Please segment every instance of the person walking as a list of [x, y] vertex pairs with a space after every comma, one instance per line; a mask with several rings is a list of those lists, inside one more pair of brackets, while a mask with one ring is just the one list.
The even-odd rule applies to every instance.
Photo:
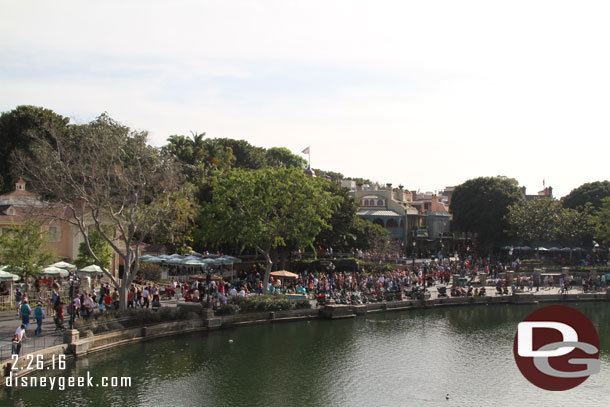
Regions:
[[25, 325], [26, 330], [29, 325], [31, 312], [32, 312], [31, 308], [28, 303], [27, 299], [24, 299], [20, 307], [20, 313], [22, 321], [22, 324]]
[[17, 315], [20, 316], [20, 309], [23, 298], [23, 293], [22, 293], [20, 288], [16, 288], [15, 295], [15, 302], [17, 311]]
[[18, 337], [18, 340], [16, 348], [16, 352], [15, 354], [19, 355], [20, 353], [23, 341], [28, 338], [25, 331], [27, 327], [23, 324], [21, 324], [17, 329], [14, 335]]
[[42, 321], [46, 316], [44, 309], [42, 307], [42, 302], [38, 301], [37, 305], [34, 311], [34, 316], [35, 318], [37, 323], [37, 327], [34, 333], [36, 335], [37, 335], [41, 334], [42, 326]]

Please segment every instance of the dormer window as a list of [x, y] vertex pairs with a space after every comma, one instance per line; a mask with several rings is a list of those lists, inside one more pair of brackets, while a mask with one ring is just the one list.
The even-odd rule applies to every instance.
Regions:
[[16, 213], [15, 209], [11, 207], [7, 209], [7, 215], [12, 216], [14, 216]]

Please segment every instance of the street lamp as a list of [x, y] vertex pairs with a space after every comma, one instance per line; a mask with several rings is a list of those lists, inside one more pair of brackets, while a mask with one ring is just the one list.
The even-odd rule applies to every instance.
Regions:
[[413, 261], [412, 265], [413, 269], [415, 266], [416, 250], [416, 241], [414, 240], [412, 244], [413, 246], [413, 252], [412, 250], [413, 257]]
[[71, 331], [74, 327], [75, 313], [76, 312], [74, 304], [74, 283], [78, 281], [78, 277], [72, 272], [70, 272], [69, 280], [70, 282], [70, 299], [71, 309], [72, 311], [70, 317], [70, 321], [69, 326]]

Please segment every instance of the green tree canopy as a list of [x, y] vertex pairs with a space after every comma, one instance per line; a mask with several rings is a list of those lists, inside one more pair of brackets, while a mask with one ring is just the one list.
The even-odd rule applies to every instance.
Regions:
[[573, 209], [584, 208], [587, 203], [591, 203], [593, 211], [594, 210], [601, 207], [603, 198], [610, 197], [610, 181], [607, 180], [603, 181], [598, 181], [584, 184], [570, 192], [569, 194], [562, 198], [563, 207]]
[[27, 153], [32, 139], [28, 136], [28, 132], [35, 132], [50, 139], [49, 131], [62, 132], [66, 131], [69, 119], [57, 114], [51, 110], [34, 106], [22, 105], [9, 112], [5, 112], [0, 115], [0, 192], [7, 192], [13, 189], [15, 180], [22, 174], [15, 174], [11, 169], [13, 166], [13, 154], [19, 151]]
[[336, 204], [332, 210], [332, 214], [328, 222], [330, 227], [324, 229], [316, 236], [315, 245], [328, 248], [332, 247], [336, 250], [345, 250], [358, 246], [357, 237], [358, 239], [357, 231], [359, 231], [356, 225], [357, 219], [356, 215], [357, 207], [356, 203], [346, 188], [342, 188], [333, 182], [327, 182], [322, 184], [326, 190], [334, 196], [336, 200]]
[[524, 240], [537, 248], [541, 242], [550, 241], [557, 239], [559, 232], [559, 227], [562, 207], [559, 201], [552, 199], [538, 199], [527, 202], [523, 202], [510, 206], [507, 218], [512, 234]]
[[459, 231], [469, 233], [476, 233], [480, 241], [486, 244], [498, 243], [505, 239], [508, 226], [505, 218], [508, 213], [508, 207], [522, 200], [517, 181], [506, 177], [479, 177], [468, 181], [456, 187], [453, 193], [450, 208], [453, 215], [453, 226]]
[[389, 231], [381, 226], [362, 218], [356, 217], [353, 227], [353, 231], [355, 238], [354, 248], [372, 251], [383, 255], [389, 247], [390, 241], [390, 235]]
[[[105, 269], [110, 269], [113, 251], [111, 247], [96, 229], [91, 228], [89, 232], [89, 244], [95, 256], [91, 255], [85, 242], [80, 243], [78, 251], [78, 256], [75, 260], [75, 265], [80, 269], [96, 263], [96, 256], [99, 261], [99, 265]], [[111, 232], [109, 229], [105, 231], [109, 236]]]
[[544, 242], [558, 241], [568, 247], [591, 242], [592, 231], [589, 210], [581, 211], [563, 208], [560, 201], [553, 199], [537, 199], [527, 202], [523, 202], [510, 206], [507, 218], [512, 234], [537, 247]]
[[268, 165], [273, 167], [288, 168], [292, 167], [301, 169], [305, 169], [307, 165], [307, 161], [303, 158], [299, 156], [292, 153], [289, 149], [282, 147], [274, 147], [266, 150], [266, 160]]
[[181, 165], [181, 171], [189, 181], [195, 185], [198, 185], [205, 181], [205, 177], [221, 172], [229, 170], [232, 166], [235, 160], [231, 148], [216, 142], [214, 140], [205, 138], [205, 133], [198, 134], [193, 132], [191, 137], [173, 135], [168, 138], [168, 143], [162, 147], [162, 152], [176, 159]]
[[601, 202], [599, 209], [594, 213], [593, 217], [594, 235], [597, 242], [602, 245], [606, 247], [610, 247], [610, 198], [604, 198]]
[[0, 236], [0, 253], [2, 256], [2, 262], [8, 266], [8, 271], [18, 275], [27, 282], [28, 277], [33, 277], [40, 274], [45, 266], [51, 263], [52, 257], [46, 248], [47, 237], [45, 232], [41, 228], [41, 223], [37, 220], [34, 219], [26, 221], [23, 225], [17, 225], [2, 229]]
[[266, 265], [263, 288], [266, 293], [272, 264], [271, 249], [283, 246], [290, 241], [300, 247], [310, 246], [321, 230], [327, 227], [335, 202], [332, 195], [321, 184], [327, 181], [308, 177], [301, 170], [290, 168], [273, 168], [262, 170], [249, 171], [243, 170], [233, 170], [225, 177], [216, 177], [212, 183], [212, 196], [210, 201], [203, 204], [199, 215], [202, 228], [200, 236], [204, 244], [213, 245], [228, 243], [253, 248], [265, 257]]

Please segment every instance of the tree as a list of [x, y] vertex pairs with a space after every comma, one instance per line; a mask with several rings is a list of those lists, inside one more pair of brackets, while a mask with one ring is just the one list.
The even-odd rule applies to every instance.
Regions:
[[197, 211], [197, 207], [193, 201], [193, 192], [194, 188], [189, 183], [182, 185], [182, 190], [172, 193], [169, 197], [169, 209], [167, 214], [160, 222], [158, 226], [152, 233], [150, 237], [150, 242], [164, 244], [170, 252], [181, 253], [190, 253], [192, 250], [190, 246], [193, 242], [193, 234], [195, 227], [195, 218]]
[[293, 168], [305, 169], [307, 166], [307, 161], [303, 158], [292, 153], [289, 149], [282, 147], [274, 147], [266, 150], [266, 156], [267, 164], [272, 167], [286, 168], [295, 167]]
[[33, 219], [27, 221], [21, 226], [16, 225], [3, 229], [0, 235], [0, 251], [3, 261], [8, 267], [8, 271], [18, 275], [27, 283], [29, 278], [40, 274], [46, 264], [48, 264], [52, 261], [52, 257], [45, 247], [47, 240], [45, 234], [41, 229], [41, 223], [37, 220]]
[[359, 230], [356, 225], [357, 219], [356, 214], [357, 206], [354, 200], [349, 194], [348, 188], [341, 188], [336, 183], [330, 182], [323, 183], [325, 189], [334, 196], [336, 200], [336, 204], [333, 208], [331, 217], [328, 221], [330, 227], [322, 230], [316, 237], [315, 242], [316, 246], [328, 247], [332, 247], [337, 250], [345, 250], [357, 246], [357, 236], [356, 234]]
[[552, 199], [537, 199], [527, 202], [523, 202], [510, 206], [507, 216], [507, 220], [510, 226], [510, 229], [514, 236], [519, 237], [537, 248], [542, 241], [554, 241], [559, 236], [559, 227], [562, 209], [559, 201]]
[[598, 181], [584, 184], [570, 192], [569, 194], [562, 198], [563, 207], [573, 209], [584, 208], [586, 203], [591, 203], [593, 210], [600, 208], [602, 204], [602, 200], [607, 197], [610, 197], [610, 181]]
[[232, 162], [233, 168], [256, 169], [262, 169], [267, 167], [266, 153], [264, 148], [253, 146], [244, 140], [237, 140], [225, 138], [217, 138], [215, 139], [208, 139], [207, 143], [220, 148], [229, 148], [236, 161]]
[[[121, 258], [124, 269], [122, 278], [118, 278], [105, 269], [105, 273], [120, 295], [120, 309], [126, 309], [127, 292], [138, 270], [140, 248], [142, 243], [167, 215], [171, 208], [171, 194], [179, 189], [176, 167], [172, 159], [147, 144], [147, 132], [132, 131], [103, 114], [88, 125], [73, 126], [65, 133], [50, 130], [51, 140], [36, 133], [31, 134], [35, 142], [30, 156], [19, 155], [18, 165], [25, 178], [29, 180], [42, 196], [55, 196], [54, 205], [48, 216], [68, 222], [78, 227], [88, 250], [97, 265], [102, 267], [103, 263], [93, 250], [87, 231], [91, 225]], [[106, 233], [109, 228], [113, 234]]]
[[199, 215], [201, 224], [205, 224], [201, 237], [205, 243], [218, 245], [227, 243], [252, 248], [264, 256], [266, 263], [263, 285], [264, 293], [268, 292], [267, 285], [272, 267], [271, 250], [284, 246], [290, 241], [301, 247], [309, 246], [321, 230], [327, 227], [335, 201], [330, 193], [324, 190], [321, 184], [327, 181], [308, 177], [300, 170], [292, 168], [254, 170], [233, 170], [225, 177], [216, 177], [212, 183], [212, 196], [210, 201], [203, 204]]
[[610, 198], [604, 198], [601, 202], [599, 209], [595, 212], [592, 218], [592, 224], [594, 228], [594, 235], [597, 242], [602, 245], [606, 247], [610, 247]]
[[375, 252], [379, 254], [384, 254], [389, 247], [390, 237], [389, 231], [381, 226], [362, 218], [356, 217], [353, 227], [353, 232], [355, 236], [354, 248]]
[[13, 165], [12, 158], [15, 153], [19, 151], [28, 153], [31, 139], [27, 134], [34, 131], [43, 137], [49, 137], [48, 131], [54, 131], [59, 132], [66, 131], [69, 119], [57, 114], [51, 110], [40, 107], [23, 105], [17, 107], [13, 110], [9, 112], [5, 112], [0, 115], [0, 184], [1, 192], [9, 192], [13, 187], [14, 183], [13, 181], [21, 175], [10, 172]]
[[453, 215], [453, 226], [459, 231], [469, 233], [476, 233], [479, 240], [484, 243], [492, 245], [505, 239], [508, 226], [505, 218], [508, 213], [508, 207], [522, 200], [517, 181], [506, 177], [479, 177], [468, 181], [456, 187], [453, 193], [450, 208]]
[[[89, 244], [94, 255], [93, 257], [89, 251], [85, 242], [80, 243], [78, 251], [78, 256], [75, 261], [75, 265], [80, 269], [96, 263], [96, 257], [99, 261], [100, 268], [109, 269], [111, 263], [113, 251], [112, 248], [96, 229], [91, 229], [89, 232]], [[107, 235], [111, 235], [111, 231], [106, 228]]]
[[197, 185], [204, 181], [206, 177], [212, 174], [229, 170], [233, 164], [235, 160], [230, 147], [224, 146], [210, 139], [205, 139], [205, 133], [192, 133], [190, 137], [173, 135], [168, 138], [168, 143], [162, 147], [162, 152], [169, 155], [178, 161], [181, 165], [181, 171], [188, 180], [195, 185]]
[[558, 241], [566, 246], [582, 244], [586, 241], [591, 241], [593, 231], [591, 225], [589, 204], [581, 211], [563, 208], [561, 202], [553, 199], [539, 199], [520, 203], [510, 206], [507, 218], [514, 236], [523, 239], [535, 247], [546, 241]]
[[591, 208], [591, 204], [587, 203], [586, 205], [578, 210], [567, 208], [562, 208], [558, 228], [558, 238], [564, 246], [572, 246], [587, 245], [592, 241], [595, 228], [592, 222]]

